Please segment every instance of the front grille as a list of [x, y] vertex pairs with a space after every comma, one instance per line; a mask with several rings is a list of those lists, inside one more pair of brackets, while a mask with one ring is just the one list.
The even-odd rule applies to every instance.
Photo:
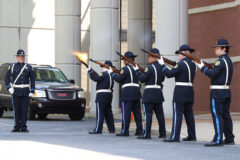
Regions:
[[48, 96], [50, 100], [75, 100], [76, 98], [76, 91], [71, 91], [73, 90], [68, 91], [64, 90], [49, 90], [48, 92]]

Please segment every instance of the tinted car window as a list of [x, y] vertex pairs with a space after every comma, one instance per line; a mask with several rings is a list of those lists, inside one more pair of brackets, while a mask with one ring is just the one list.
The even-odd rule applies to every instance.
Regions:
[[68, 81], [61, 71], [57, 69], [53, 68], [49, 69], [48, 67], [48, 69], [44, 68], [34, 68], [35, 80], [38, 81], [53, 82], [68, 83]]
[[1, 67], [0, 68], [0, 78], [1, 80], [5, 80], [5, 77], [8, 70], [9, 66], [5, 65]]

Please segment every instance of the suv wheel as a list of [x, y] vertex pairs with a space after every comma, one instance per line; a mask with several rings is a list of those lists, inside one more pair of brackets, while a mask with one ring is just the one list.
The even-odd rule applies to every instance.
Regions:
[[69, 118], [72, 120], [82, 120], [82, 119], [84, 116], [84, 111], [83, 113], [73, 114], [69, 114]]
[[4, 113], [4, 109], [0, 109], [0, 117], [2, 117]]
[[49, 114], [43, 113], [37, 113], [37, 114], [40, 120], [41, 119], [45, 119], [48, 115]]
[[28, 111], [27, 116], [28, 120], [34, 120], [36, 116], [36, 112], [29, 108]]

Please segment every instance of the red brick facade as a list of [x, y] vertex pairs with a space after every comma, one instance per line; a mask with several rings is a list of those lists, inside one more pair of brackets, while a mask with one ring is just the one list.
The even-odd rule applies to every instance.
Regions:
[[[240, 56], [240, 10], [240, 6], [236, 7], [222, 10], [189, 15], [189, 45], [196, 49], [196, 53], [193, 54], [197, 57], [206, 58], [217, 58], [212, 47], [216, 42], [220, 38], [224, 38], [228, 39], [230, 43], [234, 46], [230, 51], [230, 56]], [[194, 107], [195, 111], [204, 112], [209, 112], [209, 92], [210, 79], [201, 73], [197, 73], [194, 87], [195, 89], [195, 105]], [[240, 96], [240, 62], [236, 62], [238, 63], [234, 63], [234, 71], [233, 80], [231, 86], [232, 94], [232, 98], [231, 111], [240, 112], [239, 98]], [[189, 0], [189, 7], [192, 8], [206, 6], [220, 3], [231, 2], [235, 0]]]

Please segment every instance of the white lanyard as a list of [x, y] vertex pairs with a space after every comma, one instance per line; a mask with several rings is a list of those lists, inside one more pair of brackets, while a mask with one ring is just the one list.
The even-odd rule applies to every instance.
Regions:
[[185, 61], [183, 61], [186, 65], [188, 69], [189, 75], [189, 81], [191, 84], [191, 71], [189, 66], [187, 62]]

